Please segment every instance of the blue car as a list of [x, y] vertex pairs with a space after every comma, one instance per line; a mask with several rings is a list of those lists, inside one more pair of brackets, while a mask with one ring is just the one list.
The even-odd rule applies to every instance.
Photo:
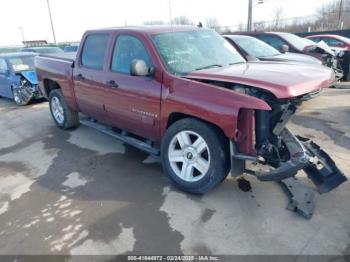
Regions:
[[4, 97], [9, 98], [14, 100], [17, 105], [26, 105], [29, 101], [33, 99], [37, 99], [42, 97], [38, 84], [36, 73], [34, 67], [34, 57], [38, 54], [32, 53], [19, 52], [21, 53], [14, 53], [0, 54], [0, 97]]

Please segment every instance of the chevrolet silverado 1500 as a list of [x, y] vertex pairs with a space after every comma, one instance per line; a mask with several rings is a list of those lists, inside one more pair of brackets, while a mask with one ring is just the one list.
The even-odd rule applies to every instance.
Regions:
[[[120, 139], [152, 154], [160, 155], [165, 173], [178, 187], [187, 192], [202, 194], [210, 190], [224, 180], [230, 170], [233, 176], [239, 177], [244, 173], [252, 174], [262, 181], [281, 181], [295, 176], [299, 170], [303, 170], [318, 188], [321, 193], [330, 191], [346, 180], [331, 158], [313, 142], [293, 134], [286, 125], [301, 103], [316, 96], [335, 81], [334, 71], [321, 65], [291, 64], [272, 62], [247, 63], [229, 43], [214, 31], [192, 27], [165, 26], [161, 27], [132, 27], [87, 31], [84, 35], [76, 57], [69, 54], [58, 56], [42, 55], [36, 58], [36, 68], [42, 93], [49, 99], [50, 110], [56, 124], [63, 129], [75, 127], [83, 123]], [[256, 170], [247, 166], [247, 162], [253, 162], [255, 166], [269, 167], [268, 169]]]

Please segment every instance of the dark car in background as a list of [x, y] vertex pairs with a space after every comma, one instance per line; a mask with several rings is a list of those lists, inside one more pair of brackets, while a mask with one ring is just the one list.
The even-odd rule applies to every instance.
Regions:
[[32, 53], [18, 52], [20, 53], [14, 53], [0, 54], [0, 96], [8, 98], [13, 99], [17, 105], [24, 105], [28, 103], [31, 99], [37, 99], [42, 97], [39, 89], [37, 76], [34, 67], [34, 57], [38, 54]]
[[31, 52], [41, 54], [59, 53], [63, 53], [63, 50], [61, 48], [54, 46], [44, 46], [42, 47], [26, 47], [21, 49], [21, 52]]
[[293, 53], [282, 53], [275, 48], [256, 38], [250, 36], [238, 35], [223, 35], [240, 53], [247, 61], [256, 59], [260, 61], [265, 61], [288, 62], [293, 62], [313, 64], [323, 64], [320, 60], [308, 55]]
[[248, 35], [259, 39], [270, 45], [278, 50], [283, 53], [289, 52], [309, 55], [321, 60], [323, 64], [329, 67], [333, 68], [337, 76], [337, 79], [341, 79], [343, 76], [343, 72], [337, 57], [328, 47], [327, 45], [321, 45], [304, 38], [302, 38], [294, 34], [283, 32], [242, 32], [238, 34], [244, 35]]
[[337, 53], [340, 61], [339, 62], [343, 70], [344, 74], [344, 75], [343, 79], [346, 81], [350, 81], [350, 39], [342, 36], [336, 35], [310, 35], [312, 36], [307, 36], [306, 38], [315, 42], [318, 43], [322, 41], [326, 43], [331, 49]]
[[77, 52], [79, 47], [79, 43], [75, 43], [77, 44], [71, 44], [64, 47], [63, 51], [65, 52], [69, 52], [69, 53], [73, 52]]

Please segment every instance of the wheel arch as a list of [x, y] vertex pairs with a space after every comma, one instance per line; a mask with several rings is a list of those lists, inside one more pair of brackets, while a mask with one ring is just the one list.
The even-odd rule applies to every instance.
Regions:
[[173, 112], [168, 116], [167, 121], [166, 127], [163, 131], [162, 134], [164, 134], [166, 130], [167, 129], [173, 124], [178, 121], [187, 118], [192, 118], [198, 120], [207, 124], [215, 128], [223, 138], [229, 139], [228, 138], [224, 131], [221, 127], [216, 124], [209, 121], [203, 118], [196, 116], [184, 113], [178, 112]]
[[61, 89], [61, 86], [56, 81], [49, 79], [45, 79], [44, 78], [43, 83], [45, 94], [45, 96], [48, 98], [51, 91], [55, 89]]

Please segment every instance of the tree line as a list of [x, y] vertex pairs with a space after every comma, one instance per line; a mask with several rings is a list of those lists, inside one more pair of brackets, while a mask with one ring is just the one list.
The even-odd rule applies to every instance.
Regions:
[[[333, 1], [322, 5], [316, 10], [314, 15], [303, 17], [285, 18], [286, 13], [282, 6], [278, 7], [273, 11], [273, 15], [271, 21], [254, 21], [253, 25], [253, 29], [257, 31], [284, 31], [298, 33], [296, 32], [319, 31], [324, 31], [344, 29], [350, 29], [350, 0], [333, 0]], [[199, 25], [216, 30], [221, 33], [239, 31], [246, 31], [247, 27], [245, 23], [233, 26], [222, 26], [216, 17], [209, 17], [202, 21], [194, 22], [189, 18], [185, 16], [179, 16], [172, 19], [171, 24], [180, 25]], [[163, 25], [168, 23], [160, 20], [153, 20], [151, 21], [145, 21], [143, 25]]]

